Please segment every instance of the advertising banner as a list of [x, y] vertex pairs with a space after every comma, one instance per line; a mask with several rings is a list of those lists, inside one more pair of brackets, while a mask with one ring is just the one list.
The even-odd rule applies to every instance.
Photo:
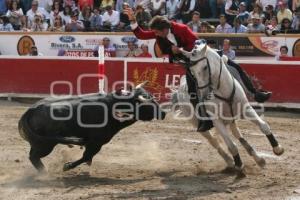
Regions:
[[[128, 51], [127, 44], [130, 41], [134, 42], [139, 48], [143, 43], [148, 45], [150, 54], [154, 57], [162, 57], [160, 50], [154, 40], [139, 40], [131, 33], [120, 33], [116, 34], [110, 33], [43, 33], [26, 33], [22, 32], [18, 33], [4, 33], [0, 33], [0, 52], [4, 55], [27, 55], [31, 46], [36, 45], [39, 52], [46, 56], [56, 56], [61, 49], [65, 50], [67, 56], [78, 57], [86, 56], [88, 57], [92, 56], [92, 53], [105, 36], [110, 39], [110, 43], [116, 50], [117, 57], [124, 57]], [[226, 38], [230, 40], [232, 47], [236, 52], [236, 56], [273, 56], [278, 55], [280, 46], [286, 45], [289, 49], [288, 56], [300, 56], [300, 42], [299, 35], [289, 35], [272, 37], [268, 37], [263, 35], [240, 34], [198, 34], [199, 38], [214, 40], [216, 44], [215, 48], [222, 49], [223, 40]]]

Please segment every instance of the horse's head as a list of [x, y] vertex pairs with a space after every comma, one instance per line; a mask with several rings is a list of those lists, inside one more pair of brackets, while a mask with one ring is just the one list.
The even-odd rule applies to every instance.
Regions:
[[184, 51], [182, 51], [185, 56], [190, 59], [190, 63], [186, 63], [186, 66], [197, 81], [198, 85], [198, 89], [200, 89], [200, 92], [202, 97], [206, 97], [211, 90], [212, 90], [213, 84], [213, 80], [217, 72], [216, 68], [220, 63], [220, 58], [216, 52], [215, 52], [206, 45], [208, 44], [202, 44], [198, 45], [195, 45], [194, 49], [192, 51], [188, 52], [183, 50]]

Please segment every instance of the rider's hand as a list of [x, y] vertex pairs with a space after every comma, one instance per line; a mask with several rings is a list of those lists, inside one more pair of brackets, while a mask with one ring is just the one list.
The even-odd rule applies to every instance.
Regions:
[[174, 45], [170, 48], [172, 48], [172, 52], [175, 54], [180, 54], [181, 52], [180, 48]]
[[124, 15], [125, 13], [128, 17], [130, 22], [131, 20], [131, 23], [135, 23], [136, 21], [135, 15], [133, 10], [130, 8], [128, 8], [124, 10]]

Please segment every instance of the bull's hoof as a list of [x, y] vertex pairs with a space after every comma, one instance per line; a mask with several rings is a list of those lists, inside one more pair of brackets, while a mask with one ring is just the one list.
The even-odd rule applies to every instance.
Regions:
[[257, 163], [259, 167], [264, 168], [266, 164], [266, 162], [264, 158], [259, 158], [256, 163]]
[[67, 162], [69, 163], [65, 163], [63, 167], [63, 171], [67, 171], [73, 168], [72, 163], [73, 162]]
[[92, 164], [92, 160], [90, 160], [85, 163], [89, 166], [93, 165]]
[[277, 145], [279, 146], [273, 148], [273, 151], [275, 155], [279, 156], [283, 154], [284, 153], [284, 149], [281, 145]]

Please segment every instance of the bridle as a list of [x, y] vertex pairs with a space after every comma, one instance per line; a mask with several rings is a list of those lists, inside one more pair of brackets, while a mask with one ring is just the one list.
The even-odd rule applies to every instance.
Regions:
[[[206, 88], [209, 88], [209, 93], [213, 93], [213, 94], [215, 97], [221, 100], [226, 102], [229, 105], [232, 117], [234, 116], [233, 109], [233, 101], [236, 90], [235, 80], [234, 79], [232, 75], [231, 76], [233, 84], [233, 86], [232, 91], [229, 97], [227, 98], [220, 96], [212, 92], [214, 91], [213, 86], [211, 70], [211, 66], [209, 61], [207, 57], [203, 57], [199, 59], [194, 61], [190, 61], [184, 64], [186, 65], [184, 65], [187, 69], [187, 73], [189, 73], [190, 77], [192, 77], [196, 85], [197, 89], [197, 95], [199, 99], [201, 99], [201, 95], [199, 94], [199, 90], [202, 90]], [[199, 62], [204, 60], [206, 60], [207, 64], [209, 78], [208, 83], [202, 86], [198, 86], [198, 83], [196, 79], [192, 74], [190, 70], [190, 67], [195, 65]], [[220, 87], [221, 77], [223, 69], [222, 57], [221, 59], [220, 57], [220, 69], [218, 77], [218, 83], [216, 89], [218, 90]], [[208, 99], [206, 95], [203, 99]]]

